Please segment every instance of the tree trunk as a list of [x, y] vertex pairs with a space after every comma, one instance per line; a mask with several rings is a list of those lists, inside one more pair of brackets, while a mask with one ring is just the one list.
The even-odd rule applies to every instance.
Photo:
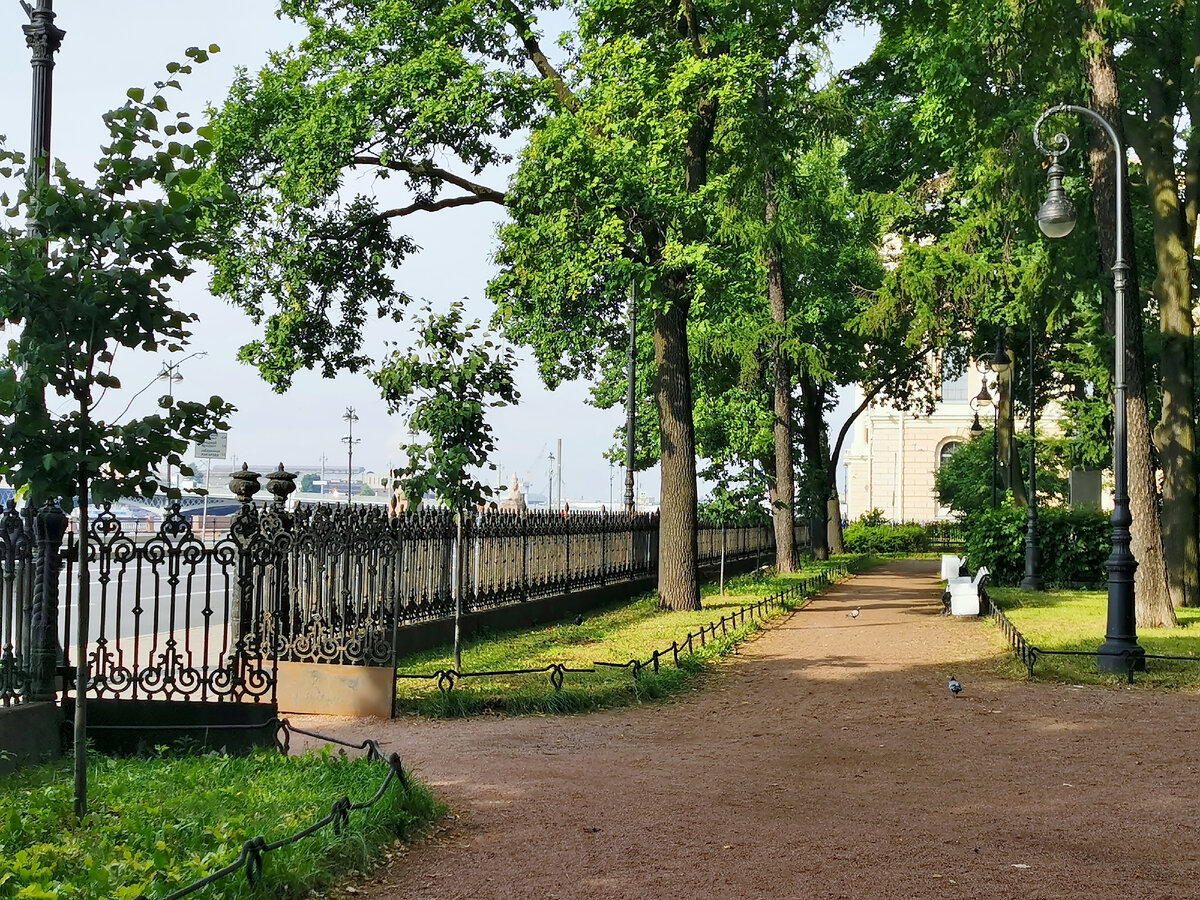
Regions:
[[[659, 417], [661, 446], [660, 533], [658, 595], [660, 608], [689, 611], [700, 608], [697, 531], [698, 523], [695, 442], [687, 326], [690, 303], [690, 271], [677, 271], [664, 278], [666, 308], [654, 311], [655, 374], [655, 399]], [[689, 195], [697, 193], [707, 182], [707, 163], [716, 122], [718, 104], [715, 98], [705, 97], [699, 101], [684, 145], [685, 189]], [[699, 243], [707, 237], [703, 217], [698, 214], [685, 222], [681, 230], [685, 246]], [[689, 30], [698, 28], [694, 15], [687, 17]]]
[[1011, 493], [1014, 502], [1020, 509], [1028, 506], [1016, 440], [1013, 394], [1016, 382], [1015, 377], [1016, 355], [1011, 347], [1014, 336], [1012, 327], [1006, 327], [1005, 351], [1009, 359], [1009, 366], [1002, 372], [996, 374], [999, 398], [996, 425], [1002, 481], [1005, 491]]
[[802, 439], [805, 456], [805, 477], [813, 483], [805, 485], [805, 493], [810, 499], [813, 515], [810, 538], [811, 550], [815, 559], [824, 560], [829, 557], [829, 549], [826, 520], [829, 489], [826, 483], [828, 464], [822, 435], [823, 425], [823, 395], [817, 382], [808, 373], [799, 377], [803, 410]]
[[[1128, 266], [1128, 296], [1134, 300], [1127, 304], [1125, 325], [1127, 337], [1126, 380], [1128, 436], [1128, 479], [1132, 519], [1131, 550], [1139, 564], [1135, 574], [1136, 622], [1145, 627], [1177, 625], [1169, 593], [1157, 505], [1153, 453], [1146, 394], [1140, 290], [1133, 241], [1126, 241], [1125, 255]], [[1090, 154], [1093, 212], [1097, 222], [1102, 266], [1107, 272], [1115, 262], [1115, 236], [1116, 158], [1106, 134], [1093, 132]], [[1085, 55], [1086, 74], [1092, 94], [1092, 108], [1112, 125], [1119, 138], [1123, 135], [1122, 112], [1111, 47], [1096, 28], [1090, 25], [1085, 36], [1091, 51]], [[1106, 290], [1105, 330], [1115, 334], [1115, 316], [1112, 291]], [[1087, 0], [1087, 8], [1093, 21], [1097, 12], [1106, 4], [1105, 0]], [[1124, 233], [1132, 236], [1132, 215], [1128, 202], [1125, 207]]]
[[768, 234], [765, 258], [767, 277], [767, 294], [773, 323], [779, 330], [772, 347], [775, 476], [770, 491], [776, 546], [776, 567], [779, 572], [791, 573], [796, 570], [795, 540], [795, 491], [791, 402], [792, 378], [790, 362], [783, 350], [782, 333], [787, 321], [787, 306], [781, 253], [771, 231], [778, 214], [774, 169], [768, 165], [764, 173], [765, 223]]
[[841, 520], [840, 498], [836, 483], [836, 477], [831, 482], [831, 492], [827, 507], [827, 541], [830, 554], [838, 555], [846, 553], [845, 548]]
[[1154, 434], [1164, 475], [1161, 510], [1162, 536], [1172, 600], [1176, 606], [1200, 606], [1200, 576], [1197, 525], [1195, 422], [1193, 418], [1194, 346], [1190, 277], [1190, 249], [1184, 245], [1185, 223], [1179, 200], [1175, 167], [1172, 157], [1153, 156], [1143, 161], [1147, 184], [1152, 196], [1157, 273], [1154, 289], [1160, 311], [1162, 392], [1161, 417]]
[[654, 338], [656, 370], [655, 391], [661, 438], [661, 472], [658, 594], [660, 607], [675, 610], [692, 610], [701, 608], [697, 570], [697, 482], [691, 380], [686, 328], [688, 309], [686, 298], [687, 283], [677, 283], [667, 310], [655, 311]]

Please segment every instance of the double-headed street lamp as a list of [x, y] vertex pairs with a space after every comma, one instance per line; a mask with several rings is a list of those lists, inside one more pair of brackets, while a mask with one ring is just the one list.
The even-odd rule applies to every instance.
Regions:
[[1037, 215], [1039, 227], [1050, 238], [1066, 237], [1072, 231], [1076, 220], [1075, 208], [1063, 191], [1062, 180], [1065, 172], [1057, 160], [1071, 145], [1065, 134], [1055, 134], [1049, 148], [1042, 142], [1040, 134], [1043, 123], [1049, 116], [1065, 112], [1073, 112], [1088, 118], [1101, 127], [1111, 143], [1116, 158], [1115, 239], [1115, 260], [1112, 268], [1115, 292], [1114, 430], [1113, 462], [1114, 474], [1114, 507], [1112, 517], [1112, 550], [1106, 565], [1108, 576], [1107, 639], [1098, 649], [1098, 664], [1101, 671], [1122, 672], [1145, 669], [1145, 651], [1137, 643], [1136, 632], [1134, 575], [1137, 563], [1130, 549], [1132, 520], [1127, 485], [1126, 336], [1126, 299], [1128, 265], [1124, 257], [1124, 218], [1126, 179], [1125, 150], [1112, 126], [1105, 118], [1085, 107], [1064, 104], [1048, 108], [1034, 125], [1034, 140], [1040, 150], [1050, 156], [1048, 196]]
[[[993, 399], [989, 391], [986, 378], [984, 377], [979, 394], [971, 402], [971, 406], [975, 413], [971, 429], [972, 434], [982, 433], [983, 427], [979, 420], [979, 410], [991, 406], [994, 412], [992, 440], [993, 448], [992, 472], [990, 489], [991, 497], [991, 509], [997, 509], [997, 432], [998, 412], [1000, 399], [999, 394]], [[994, 386], [999, 389], [998, 380]]]

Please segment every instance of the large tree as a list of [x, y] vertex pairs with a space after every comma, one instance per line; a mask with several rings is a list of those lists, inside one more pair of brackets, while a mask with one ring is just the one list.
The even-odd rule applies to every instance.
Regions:
[[[73, 498], [78, 517], [77, 671], [75, 685], [75, 814], [86, 815], [86, 698], [89, 680], [89, 509], [96, 504], [160, 491], [161, 462], [190, 473], [183, 459], [190, 440], [202, 440], [224, 425], [232, 408], [216, 396], [203, 403], [160, 397], [160, 412], [127, 421], [102, 415], [97, 408], [108, 394], [124, 388], [118, 374], [126, 357], [134, 353], [183, 350], [195, 316], [177, 308], [169, 294], [171, 286], [192, 273], [192, 261], [204, 252], [199, 224], [207, 206], [193, 195], [207, 141], [197, 138], [185, 113], [169, 119], [165, 88], [180, 86], [173, 76], [149, 96], [140, 88], [130, 89], [127, 105], [104, 116], [111, 142], [102, 150], [92, 182], [74, 176], [59, 162], [47, 178], [48, 159], [27, 160], [0, 144], [0, 176], [21, 178], [28, 185], [13, 199], [0, 194], [0, 205], [13, 225], [0, 229], [0, 327], [12, 330], [0, 368], [0, 474], [38, 503]], [[54, 685], [53, 617], [38, 614], [34, 641], [51, 652], [33, 657], [46, 669], [33, 675], [42, 684]], [[209, 51], [192, 49], [188, 58], [203, 62]], [[171, 63], [170, 73], [189, 72], [192, 65]], [[34, 226], [27, 231], [18, 226], [26, 216]]]
[[[408, 298], [392, 275], [416, 244], [391, 224], [417, 213], [477, 204], [503, 204], [514, 219], [502, 232], [501, 275], [492, 287], [507, 334], [534, 347], [545, 379], [601, 369], [625, 342], [622, 308], [631, 283], [638, 283], [654, 350], [652, 374], [662, 465], [660, 599], [668, 607], [691, 607], [700, 602], [696, 576], [696, 482], [688, 324], [692, 310], [721, 279], [720, 255], [709, 241], [713, 184], [721, 175], [720, 147], [748, 116], [761, 77], [772, 62], [824, 31], [832, 13], [829, 3], [742, 6], [651, 3], [634, 6], [586, 3], [573, 7], [577, 25], [557, 63], [542, 46], [532, 9], [508, 0], [420, 3], [403, 0], [286, 0], [281, 10], [306, 22], [308, 36], [253, 77], [242, 77], [217, 117], [215, 173], [237, 196], [215, 223], [225, 249], [215, 257], [214, 287], [264, 322], [264, 335], [242, 351], [280, 389], [300, 367], [317, 367], [326, 372], [367, 367], [360, 340], [369, 315], [398, 318]], [[396, 205], [381, 202], [380, 191], [348, 197], [347, 178], [355, 167], [403, 183]], [[508, 161], [527, 138], [513, 185], [488, 184], [489, 167]]]

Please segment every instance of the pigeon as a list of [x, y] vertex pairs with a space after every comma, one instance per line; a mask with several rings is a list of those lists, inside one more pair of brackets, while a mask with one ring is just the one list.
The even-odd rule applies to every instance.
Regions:
[[950, 692], [956, 697], [961, 693], [963, 689], [961, 684], [956, 677], [952, 676], [948, 685]]
[[577, 626], [582, 625], [584, 618], [581, 612], [575, 616], [574, 623]]
[[858, 618], [860, 611], [860, 609], [856, 607], [856, 608], [850, 611], [847, 615], [852, 618]]

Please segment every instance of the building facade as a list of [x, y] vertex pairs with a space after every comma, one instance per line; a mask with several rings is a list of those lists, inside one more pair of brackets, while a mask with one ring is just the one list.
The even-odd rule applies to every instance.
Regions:
[[[950, 519], [950, 510], [939, 505], [934, 488], [935, 475], [941, 464], [970, 436], [975, 413], [970, 401], [979, 393], [985, 379], [994, 396], [991, 374], [981, 374], [973, 364], [962, 374], [943, 380], [940, 399], [931, 415], [917, 415], [899, 410], [884, 402], [873, 404], [861, 414], [855, 424], [853, 439], [843, 458], [846, 467], [845, 514], [850, 522], [877, 508], [888, 520], [926, 522]], [[991, 428], [994, 406], [980, 410], [982, 427]], [[860, 403], [863, 396], [861, 387], [856, 387], [856, 400]]]

